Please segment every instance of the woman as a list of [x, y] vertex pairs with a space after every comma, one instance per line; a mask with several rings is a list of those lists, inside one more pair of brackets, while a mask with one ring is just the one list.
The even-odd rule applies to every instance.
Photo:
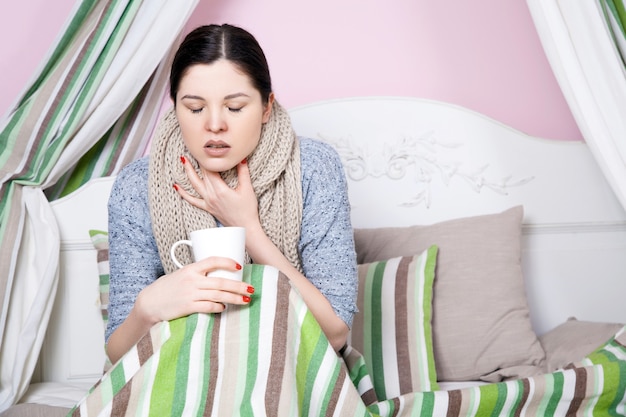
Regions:
[[154, 324], [196, 313], [220, 313], [230, 304], [249, 304], [254, 297], [254, 288], [248, 284], [221, 278], [208, 278], [205, 274], [216, 269], [241, 269], [232, 259], [211, 257], [176, 269], [169, 256], [169, 249], [176, 240], [188, 238], [188, 233], [196, 229], [219, 226], [243, 226], [246, 230], [246, 250], [251, 262], [274, 266], [284, 273], [299, 292], [335, 350], [339, 350], [345, 345], [356, 307], [356, 261], [345, 178], [339, 158], [329, 146], [315, 140], [296, 137], [286, 113], [275, 99], [265, 55], [254, 37], [243, 29], [228, 25], [201, 26], [187, 35], [173, 59], [170, 77], [170, 95], [175, 107], [161, 122], [149, 157], [135, 161], [123, 169], [116, 180], [109, 203], [110, 275], [111, 282], [107, 350], [110, 359], [114, 363], [137, 342]]

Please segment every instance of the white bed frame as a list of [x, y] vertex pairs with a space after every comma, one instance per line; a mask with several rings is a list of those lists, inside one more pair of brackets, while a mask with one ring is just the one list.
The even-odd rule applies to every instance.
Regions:
[[[454, 105], [413, 98], [365, 97], [316, 103], [291, 110], [297, 133], [331, 142], [339, 151], [347, 168], [354, 228], [429, 224], [447, 219], [497, 212], [518, 204], [524, 204], [523, 265], [533, 325], [539, 335], [574, 316], [581, 320], [609, 322], [626, 322], [624, 299], [626, 286], [626, 213], [618, 202], [585, 144], [580, 142], [552, 141], [531, 137], [477, 113]], [[99, 378], [104, 361], [103, 336], [98, 299], [98, 276], [95, 253], [87, 233], [88, 229], [108, 227], [106, 204], [113, 178], [95, 179], [73, 194], [52, 203], [61, 231], [61, 275], [59, 291], [34, 382], [61, 383], [87, 388]]]

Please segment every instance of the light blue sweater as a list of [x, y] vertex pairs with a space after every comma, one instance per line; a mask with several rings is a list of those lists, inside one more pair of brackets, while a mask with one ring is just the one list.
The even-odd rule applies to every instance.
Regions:
[[[337, 315], [350, 327], [356, 310], [357, 282], [357, 268], [346, 181], [341, 161], [335, 150], [327, 144], [313, 139], [300, 138], [303, 203], [303, 217], [299, 247], [299, 251], [305, 275], [328, 299]], [[148, 156], [129, 164], [120, 172], [113, 187], [109, 201], [110, 283], [109, 317], [106, 340], [128, 315], [140, 291], [164, 274], [151, 224], [148, 199]]]

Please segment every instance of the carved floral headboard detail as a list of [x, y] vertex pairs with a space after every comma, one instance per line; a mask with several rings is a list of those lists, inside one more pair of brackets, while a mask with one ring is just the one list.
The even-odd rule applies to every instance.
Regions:
[[430, 207], [431, 199], [430, 187], [434, 180], [439, 179], [447, 187], [454, 178], [462, 179], [474, 192], [479, 193], [485, 188], [505, 196], [510, 188], [523, 186], [533, 180], [533, 176], [515, 178], [510, 173], [497, 179], [486, 176], [490, 164], [474, 167], [464, 166], [463, 162], [449, 158], [452, 150], [460, 148], [462, 144], [442, 141], [438, 139], [434, 131], [429, 131], [416, 137], [404, 135], [396, 140], [388, 140], [381, 146], [376, 145], [375, 150], [367, 144], [360, 143], [349, 136], [338, 138], [322, 134], [318, 135], [320, 139], [332, 145], [338, 152], [346, 170], [346, 174], [352, 181], [361, 181], [368, 177], [379, 178], [384, 176], [396, 180], [411, 175], [418, 186], [418, 192], [405, 201], [399, 204], [402, 207], [413, 207], [423, 204], [426, 208]]

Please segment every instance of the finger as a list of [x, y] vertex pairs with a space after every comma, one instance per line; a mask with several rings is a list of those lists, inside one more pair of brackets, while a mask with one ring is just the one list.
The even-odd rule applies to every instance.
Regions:
[[[201, 179], [191, 163], [181, 156], [181, 161], [183, 164], [185, 172], [192, 186], [200, 196], [204, 197], [203, 192], [203, 188], [204, 190], [206, 184]], [[206, 172], [203, 172], [203, 175], [206, 175]]]
[[226, 305], [223, 303], [211, 301], [199, 300], [194, 303], [193, 308], [194, 312], [203, 313], [221, 313], [226, 309]]
[[208, 273], [218, 269], [233, 271], [241, 270], [243, 266], [241, 265], [231, 258], [215, 256], [211, 256], [204, 259], [198, 260], [195, 264], [199, 272]]
[[244, 295], [232, 293], [226, 291], [210, 290], [202, 290], [197, 292], [197, 302], [213, 302], [225, 304], [247, 305], [251, 302], [252, 296], [248, 294]]
[[247, 163], [247, 159], [245, 159], [237, 165], [237, 170], [239, 186], [246, 188], [251, 188], [252, 186], [250, 174], [249, 167]]
[[[240, 295], [245, 295], [249, 296], [255, 292], [254, 287], [248, 283], [227, 278], [213, 277], [205, 277], [201, 282], [202, 287], [208, 289], [216, 289]], [[204, 275], [216, 270], [219, 269], [234, 271], [240, 270], [243, 266], [232, 259], [223, 257], [210, 257], [194, 263], [198, 266], [198, 271]]]
[[231, 192], [231, 189], [218, 172], [207, 171], [203, 169], [202, 171], [204, 178], [206, 189], [211, 192], [210, 197], [213, 197], [219, 199], [226, 193]]
[[176, 184], [174, 184], [174, 188], [183, 199], [192, 205], [198, 208], [206, 209], [205, 207], [205, 203], [204, 199], [193, 196], [181, 187]]
[[242, 269], [242, 266], [232, 259], [224, 257], [211, 256], [186, 265], [176, 271], [175, 273], [183, 277], [200, 277], [204, 279], [208, 273], [219, 269], [232, 271], [236, 271]]

